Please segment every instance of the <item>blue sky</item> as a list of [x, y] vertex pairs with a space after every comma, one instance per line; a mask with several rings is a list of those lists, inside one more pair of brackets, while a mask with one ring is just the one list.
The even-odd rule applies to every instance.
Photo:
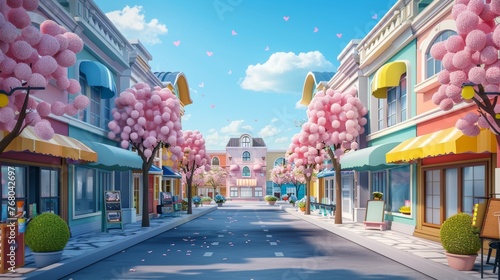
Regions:
[[354, 1], [332, 0], [143, 0], [98, 0], [94, 1], [128, 39], [139, 39], [153, 57], [150, 65], [153, 71], [182, 71], [187, 77], [193, 103], [185, 107], [185, 115], [183, 119], [183, 130], [198, 130], [203, 134], [209, 150], [224, 150], [229, 138], [248, 133], [253, 137], [262, 137], [270, 150], [287, 149], [292, 136], [301, 130], [296, 123], [306, 119], [306, 108], [297, 104], [300, 99], [306, 74], [310, 71], [324, 71], [335, 72], [339, 64], [337, 57], [350, 40], [363, 38], [397, 0], [360, 0]]

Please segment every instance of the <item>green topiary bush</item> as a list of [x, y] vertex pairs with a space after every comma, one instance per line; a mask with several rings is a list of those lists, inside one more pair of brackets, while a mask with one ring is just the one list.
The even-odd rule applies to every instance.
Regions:
[[67, 243], [70, 237], [70, 232], [67, 223], [59, 216], [53, 213], [44, 213], [35, 217], [28, 223], [25, 234], [25, 242], [32, 252], [54, 252], [63, 250]]
[[277, 197], [270, 195], [266, 195], [264, 198], [265, 201], [277, 201], [278, 199]]
[[472, 226], [472, 217], [465, 213], [457, 213], [446, 220], [442, 225], [440, 231], [440, 238], [443, 248], [449, 253], [463, 255], [472, 255], [477, 254], [481, 247], [481, 240], [479, 236], [479, 229]]

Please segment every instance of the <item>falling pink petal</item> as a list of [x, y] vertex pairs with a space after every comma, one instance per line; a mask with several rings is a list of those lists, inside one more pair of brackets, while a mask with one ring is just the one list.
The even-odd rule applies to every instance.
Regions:
[[209, 57], [213, 55], [213, 52], [207, 51], [206, 53], [208, 57], [209, 55]]
[[141, 262], [144, 262], [145, 260], [146, 259], [141, 259]]
[[265, 46], [267, 47], [263, 50], [268, 51], [269, 50], [269, 46]]
[[204, 82], [201, 82], [198, 86], [202, 88], [204, 87]]
[[372, 17], [372, 19], [377, 19], [378, 15], [376, 14], [375, 13]]
[[337, 37], [340, 38], [342, 37], [342, 33], [340, 33], [336, 34]]
[[167, 254], [163, 254], [163, 256], [167, 256]]
[[232, 30], [232, 34], [233, 36], [237, 35], [237, 31], [236, 33], [235, 30]]
[[154, 251], [148, 251], [148, 253], [152, 253]]
[[178, 47], [180, 44], [180, 40], [176, 41], [174, 41], [173, 44]]
[[177, 250], [177, 252], [181, 252], [181, 250]]
[[190, 253], [186, 253], [186, 255], [190, 256], [191, 254]]
[[129, 269], [130, 272], [135, 272], [137, 270], [133, 269]]
[[232, 74], [232, 70], [229, 70], [228, 73], [230, 76]]
[[198, 235], [200, 233], [196, 232], [192, 234]]
[[227, 260], [227, 258], [223, 258], [223, 261]]
[[171, 246], [174, 246], [176, 244], [171, 244]]
[[318, 28], [316, 26], [314, 29], [314, 32], [318, 32]]
[[171, 251], [169, 250], [171, 249], [167, 249], [167, 252]]
[[214, 107], [215, 109], [215, 104], [213, 104], [209, 106], [213, 109]]
[[282, 18], [286, 21], [290, 20], [289, 19], [289, 16], [285, 16]]
[[187, 250], [188, 253], [193, 252], [191, 250]]

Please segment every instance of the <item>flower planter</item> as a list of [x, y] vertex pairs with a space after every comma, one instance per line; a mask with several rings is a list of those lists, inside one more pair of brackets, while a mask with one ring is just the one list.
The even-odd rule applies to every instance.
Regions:
[[40, 268], [59, 262], [61, 259], [63, 251], [58, 251], [54, 252], [32, 252], [33, 258], [34, 256], [35, 263], [38, 268]]
[[275, 205], [276, 201], [267, 201], [267, 204], [270, 205]]
[[194, 207], [199, 207], [200, 206], [199, 202], [198, 204], [193, 204], [196, 206]]
[[223, 205], [223, 203], [217, 203], [218, 208], [219, 207], [222, 207]]
[[209, 205], [212, 203], [210, 202], [202, 202], [203, 205]]
[[469, 271], [473, 269], [477, 255], [462, 255], [447, 253], [445, 253], [447, 257], [448, 263], [450, 267], [460, 271]]

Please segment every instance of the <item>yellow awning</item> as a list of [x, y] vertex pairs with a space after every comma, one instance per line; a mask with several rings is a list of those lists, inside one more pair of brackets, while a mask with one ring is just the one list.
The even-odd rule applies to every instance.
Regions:
[[247, 187], [256, 186], [257, 184], [257, 180], [255, 179], [237, 179], [237, 186], [243, 186]]
[[[97, 162], [97, 153], [76, 139], [66, 136], [58, 134], [54, 134], [53, 138], [49, 140], [43, 140], [36, 135], [32, 127], [26, 127], [21, 134], [12, 141], [7, 147], [5, 151], [9, 151], [22, 152], [27, 151], [40, 154], [48, 155], [76, 160], [80, 160], [92, 162]], [[5, 131], [0, 131], [0, 140], [7, 134]]]
[[404, 141], [386, 154], [386, 162], [390, 163], [399, 162], [408, 162], [417, 159], [449, 154], [476, 153], [483, 153], [485, 152], [496, 153], [496, 140], [494, 135], [490, 130], [486, 129], [481, 130], [479, 135], [474, 137], [465, 135], [457, 128], [453, 127], [436, 132], [420, 136]]
[[395, 62], [391, 62], [384, 65], [376, 72], [372, 81], [372, 95], [377, 98], [387, 98], [387, 88], [399, 86], [401, 77], [406, 71], [406, 66], [405, 62], [399, 61]]

